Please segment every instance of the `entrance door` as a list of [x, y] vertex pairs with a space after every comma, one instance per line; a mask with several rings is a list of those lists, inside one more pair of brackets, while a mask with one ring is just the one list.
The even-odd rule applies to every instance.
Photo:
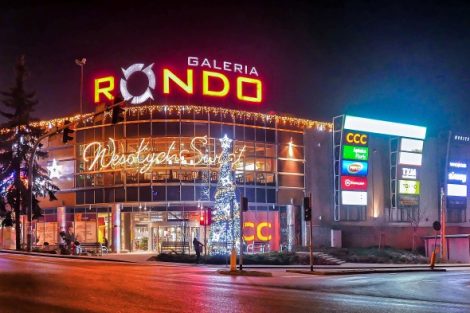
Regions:
[[161, 228], [162, 227], [155, 226], [153, 227], [152, 228], [152, 251], [159, 253], [161, 252], [160, 242], [159, 233], [159, 228]]
[[[174, 250], [180, 253], [184, 252], [183, 251], [183, 246], [185, 247], [184, 250], [185, 253], [190, 253], [191, 249], [192, 240], [192, 236], [196, 234], [196, 231], [191, 228], [191, 233], [189, 227], [174, 226], [163, 226], [153, 227], [152, 236], [153, 245], [152, 248], [156, 251], [166, 253], [170, 251]], [[186, 236], [183, 232], [184, 228], [186, 231]]]
[[148, 251], [149, 245], [149, 229], [148, 225], [137, 224], [135, 227], [134, 238], [133, 250], [136, 251]]

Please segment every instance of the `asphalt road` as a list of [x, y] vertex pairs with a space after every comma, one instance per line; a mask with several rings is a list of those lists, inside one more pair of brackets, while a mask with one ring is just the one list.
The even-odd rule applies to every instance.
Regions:
[[275, 277], [235, 277], [216, 274], [215, 269], [203, 266], [136, 265], [97, 261], [89, 261], [0, 254], [0, 312], [200, 312], [413, 312], [437, 312], [441, 313], [470, 312], [470, 269], [454, 269], [445, 273], [412, 273], [335, 276], [316, 276], [288, 273], [283, 270], [270, 270]]

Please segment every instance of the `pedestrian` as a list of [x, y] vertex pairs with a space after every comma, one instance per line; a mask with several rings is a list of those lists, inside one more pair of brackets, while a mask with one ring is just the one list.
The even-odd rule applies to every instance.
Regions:
[[199, 242], [197, 238], [195, 237], [193, 241], [193, 244], [196, 255], [197, 260], [197, 263], [199, 263], [201, 250], [204, 245], [200, 242]]

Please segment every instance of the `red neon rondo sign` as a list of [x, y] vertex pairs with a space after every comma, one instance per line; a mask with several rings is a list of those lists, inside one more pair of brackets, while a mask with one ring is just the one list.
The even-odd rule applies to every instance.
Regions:
[[[263, 83], [259, 78], [256, 68], [226, 61], [220, 62], [216, 60], [202, 59], [195, 57], [188, 57], [187, 67], [185, 71], [176, 71], [167, 67], [155, 69], [154, 63], [149, 64], [137, 63], [121, 69], [122, 75], [117, 83], [117, 78], [111, 75], [95, 78], [94, 83], [94, 103], [100, 103], [114, 100], [117, 88], [124, 99], [133, 104], [139, 104], [149, 100], [154, 100], [156, 92], [162, 95], [171, 95], [177, 93], [191, 96], [197, 93], [203, 97], [222, 98], [231, 96], [239, 101], [254, 104], [260, 104], [263, 100]], [[135, 95], [128, 89], [128, 82], [136, 72], [147, 76], [148, 85], [144, 92]]]

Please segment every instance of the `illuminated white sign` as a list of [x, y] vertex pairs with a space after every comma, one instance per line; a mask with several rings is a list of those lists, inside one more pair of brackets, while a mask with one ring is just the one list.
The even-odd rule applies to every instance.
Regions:
[[[222, 153], [211, 155], [205, 153], [208, 142], [207, 136], [202, 137], [193, 137], [187, 149], [183, 144], [179, 144], [179, 149], [176, 141], [171, 142], [166, 151], [153, 151], [150, 143], [148, 139], [141, 139], [140, 143], [136, 151], [131, 153], [120, 153], [119, 150], [124, 151], [124, 147], [117, 149], [115, 139], [110, 138], [107, 145], [101, 142], [93, 142], [85, 146], [83, 153], [83, 160], [89, 171], [120, 168], [137, 168], [141, 174], [149, 171], [153, 166], [162, 165], [177, 165], [186, 166], [209, 165], [218, 165], [222, 163]], [[229, 155], [233, 167], [236, 167], [244, 153], [246, 146], [242, 147]]]
[[467, 197], [467, 187], [466, 185], [448, 184], [447, 185], [447, 194], [448, 196], [452, 196]]
[[[153, 63], [148, 66], [144, 68], [144, 64], [140, 63], [130, 65], [127, 69], [121, 68], [122, 71], [125, 78], [121, 78], [120, 83], [120, 90], [124, 100], [129, 101], [130, 99], [132, 104], [140, 104], [150, 99], [154, 100], [151, 90], [155, 89], [156, 83], [155, 75], [152, 69]], [[148, 86], [144, 93], [138, 96], [133, 96], [129, 91], [127, 87], [127, 81], [131, 75], [137, 72], [142, 72], [147, 76], [148, 82]]]
[[352, 116], [346, 115], [344, 123], [344, 129], [355, 130], [357, 131], [374, 133], [387, 135], [420, 139], [425, 139], [426, 133], [426, 127], [404, 124], [392, 122], [371, 119]]
[[451, 172], [449, 172], [448, 175], [448, 180], [461, 182], [461, 183], [465, 184], [467, 181], [467, 176], [466, 174]]
[[423, 149], [423, 140], [418, 140], [406, 138], [401, 138], [401, 145], [400, 150], [403, 151], [419, 153], [422, 153]]
[[367, 192], [353, 191], [342, 191], [341, 194], [342, 204], [345, 205], [367, 205]]
[[224, 61], [219, 61], [206, 58], [201, 58], [192, 56], [188, 56], [188, 66], [195, 67], [199, 67], [225, 71], [238, 73], [246, 75], [250, 75], [259, 76], [257, 69], [253, 66], [249, 66], [241, 64]]
[[422, 154], [413, 153], [405, 152], [400, 152], [399, 155], [399, 164], [408, 165], [421, 166], [422, 164]]
[[454, 139], [455, 141], [459, 141], [470, 142], [470, 137], [468, 136], [454, 135]]
[[401, 178], [406, 179], [413, 179], [413, 180], [417, 178], [417, 169], [413, 168], [409, 168], [405, 167], [401, 168]]
[[466, 163], [458, 162], [449, 162], [449, 167], [458, 168], [467, 168], [467, 164]]

